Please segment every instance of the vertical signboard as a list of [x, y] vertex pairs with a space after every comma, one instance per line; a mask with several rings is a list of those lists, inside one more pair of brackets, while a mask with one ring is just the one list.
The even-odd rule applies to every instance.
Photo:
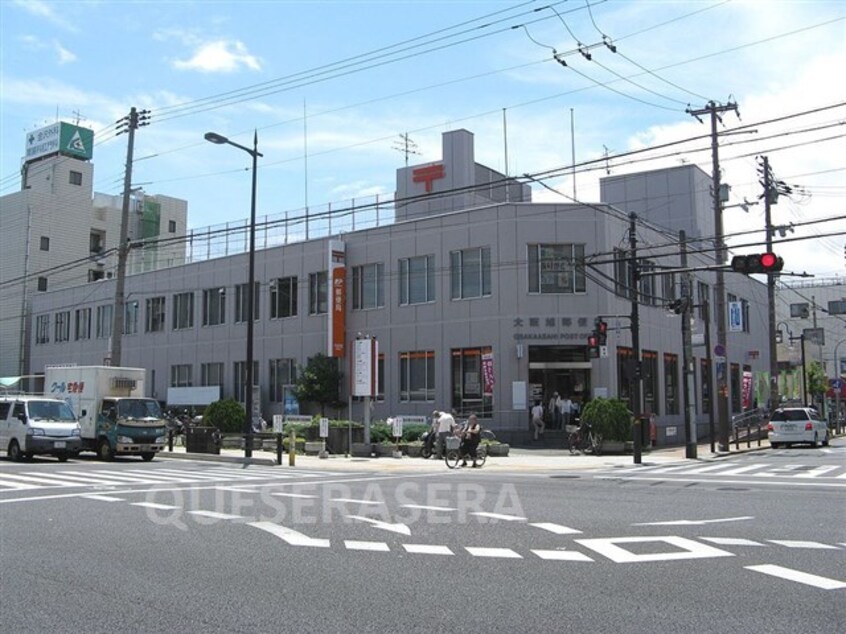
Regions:
[[743, 332], [743, 322], [742, 303], [739, 301], [728, 302], [729, 318], [729, 332]]
[[351, 391], [353, 396], [360, 397], [372, 397], [378, 395], [378, 341], [374, 338], [364, 338], [354, 340], [352, 347], [352, 382]]
[[331, 239], [329, 243], [328, 282], [329, 303], [328, 334], [328, 357], [343, 357], [345, 353], [345, 324], [346, 290], [345, 243]]

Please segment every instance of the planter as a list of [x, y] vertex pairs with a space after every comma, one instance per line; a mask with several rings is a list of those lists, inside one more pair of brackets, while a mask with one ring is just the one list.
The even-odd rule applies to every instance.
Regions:
[[372, 455], [373, 445], [369, 443], [352, 442], [351, 453], [352, 457], [371, 457]]
[[422, 453], [422, 449], [423, 449], [422, 445], [413, 445], [409, 444], [406, 448], [406, 455], [410, 457], [420, 457]]
[[503, 457], [508, 456], [510, 448], [509, 444], [503, 443], [497, 444], [491, 444], [486, 446], [487, 454], [488, 456]]
[[610, 440], [603, 440], [602, 445], [602, 453], [615, 454], [621, 454], [626, 452], [626, 441]]
[[391, 457], [396, 450], [396, 444], [386, 444], [380, 443], [375, 446], [377, 456], [386, 456]]
[[324, 443], [321, 441], [306, 441], [304, 447], [304, 451], [306, 455], [318, 455], [323, 449]]

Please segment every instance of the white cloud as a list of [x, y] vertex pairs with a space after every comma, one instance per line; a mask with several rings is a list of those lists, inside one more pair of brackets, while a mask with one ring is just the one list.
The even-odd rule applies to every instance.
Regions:
[[221, 40], [211, 41], [198, 46], [191, 58], [187, 60], [174, 60], [173, 67], [179, 70], [194, 70], [207, 73], [233, 73], [243, 67], [255, 71], [261, 70], [260, 59], [249, 53], [245, 45], [241, 41]]
[[55, 49], [58, 54], [58, 61], [60, 65], [62, 65], [74, 62], [77, 60], [77, 56], [73, 53], [67, 49], [62, 46], [58, 41], [54, 41], [53, 45]]
[[49, 4], [41, 0], [15, 0], [14, 5], [39, 18], [44, 19], [59, 27], [72, 32], [77, 32], [78, 30], [75, 26], [63, 17], [54, 11], [53, 7]]

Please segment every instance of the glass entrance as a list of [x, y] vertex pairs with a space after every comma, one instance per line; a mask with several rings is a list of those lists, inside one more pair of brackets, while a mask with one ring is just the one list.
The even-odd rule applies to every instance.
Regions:
[[590, 377], [591, 373], [591, 363], [587, 356], [587, 346], [529, 346], [529, 362], [530, 408], [539, 400], [544, 407], [547, 427], [551, 429], [561, 428], [561, 420], [550, 411], [550, 402], [556, 392], [561, 399], [568, 398], [580, 409], [591, 393]]

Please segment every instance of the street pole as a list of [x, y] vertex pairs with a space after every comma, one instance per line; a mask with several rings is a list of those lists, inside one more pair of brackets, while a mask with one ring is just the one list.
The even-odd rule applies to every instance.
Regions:
[[[775, 411], [779, 404], [778, 381], [778, 364], [776, 338], [775, 291], [775, 274], [770, 271], [767, 275], [767, 292], [769, 345], [770, 397], [770, 412]], [[772, 183], [772, 176], [767, 156], [763, 156], [762, 161], [764, 195], [766, 246], [767, 252], [772, 252], [772, 246], [773, 230], [771, 214], [771, 206], [774, 197], [778, 195]]]
[[[721, 354], [716, 356], [717, 375], [717, 390], [714, 396], [717, 404], [720, 451], [728, 451], [729, 447], [728, 375], [728, 357], [726, 331], [725, 282], [723, 269], [718, 268], [716, 272], [715, 295], [716, 295], [717, 345]], [[710, 101], [705, 108], [698, 110], [687, 109], [687, 112], [698, 119], [700, 115], [706, 114], [710, 115], [712, 163], [712, 192], [715, 233], [715, 258], [717, 266], [725, 264], [726, 249], [723, 240], [722, 204], [720, 198], [721, 181], [717, 125], [721, 113], [733, 110], [737, 113], [737, 104], [731, 102], [725, 105], [718, 106], [714, 101]]]
[[710, 450], [712, 454], [715, 453], [715, 428], [714, 395], [713, 389], [714, 385], [713, 376], [713, 363], [711, 347], [711, 327], [709, 302], [706, 296], [703, 300], [703, 313], [705, 325], [705, 342], [707, 364], [708, 372], [707, 376], [703, 376], [703, 380], [707, 382], [709, 397], [710, 399], [708, 417], [709, 428]]
[[835, 388], [835, 397], [836, 403], [835, 420], [836, 432], [839, 434], [841, 430], [841, 405], [840, 398], [842, 389], [840, 385], [842, 381], [838, 351], [839, 348], [842, 343], [846, 342], [846, 338], [837, 342], [834, 351], [834, 367], [836, 379]]
[[125, 282], [127, 261], [130, 248], [128, 239], [129, 207], [130, 202], [134, 148], [135, 131], [139, 126], [149, 125], [149, 110], [138, 111], [133, 106], [128, 116], [117, 121], [118, 127], [117, 135], [128, 132], [128, 139], [120, 227], [117, 254], [118, 258], [117, 263], [114, 308], [114, 313], [112, 317], [112, 326], [111, 347], [109, 357], [109, 364], [115, 366], [122, 366], [122, 336], [124, 328], [125, 310]]
[[[264, 155], [257, 151], [257, 130], [255, 130], [252, 149], [234, 142], [223, 136], [212, 132], [206, 133], [204, 139], [216, 144], [228, 144], [247, 152], [252, 158], [251, 206], [250, 211], [249, 241], [246, 320], [247, 319], [245, 384], [245, 405], [246, 413], [244, 426], [245, 446], [245, 457], [249, 459], [252, 455], [253, 435], [253, 419], [254, 397], [253, 391], [254, 377], [254, 334], [255, 304], [255, 234], [256, 212], [257, 174], [257, 158]], [[293, 444], [288, 449], [293, 453]]]
[[799, 337], [801, 345], [802, 372], [803, 394], [803, 405], [807, 407], [808, 406], [807, 389], [807, 367], [806, 362], [805, 339], [805, 333], [803, 332]]
[[632, 406], [635, 417], [633, 445], [633, 461], [636, 465], [641, 463], [642, 436], [641, 387], [640, 341], [639, 330], [639, 276], [637, 256], [637, 245], [636, 226], [637, 216], [634, 212], [629, 215], [630, 221], [629, 237], [630, 245], [630, 265], [631, 321], [632, 337], [633, 361], [630, 382], [630, 389]]
[[[681, 291], [681, 306], [683, 353], [683, 391], [686, 458], [691, 459], [697, 459], [697, 442], [695, 404], [693, 392], [693, 383], [694, 367], [691, 325], [690, 325], [692, 306], [692, 274], [688, 272], [683, 275]], [[687, 269], [687, 247], [685, 230], [680, 230], [679, 235], [681, 254], [680, 262], [683, 269]]]

